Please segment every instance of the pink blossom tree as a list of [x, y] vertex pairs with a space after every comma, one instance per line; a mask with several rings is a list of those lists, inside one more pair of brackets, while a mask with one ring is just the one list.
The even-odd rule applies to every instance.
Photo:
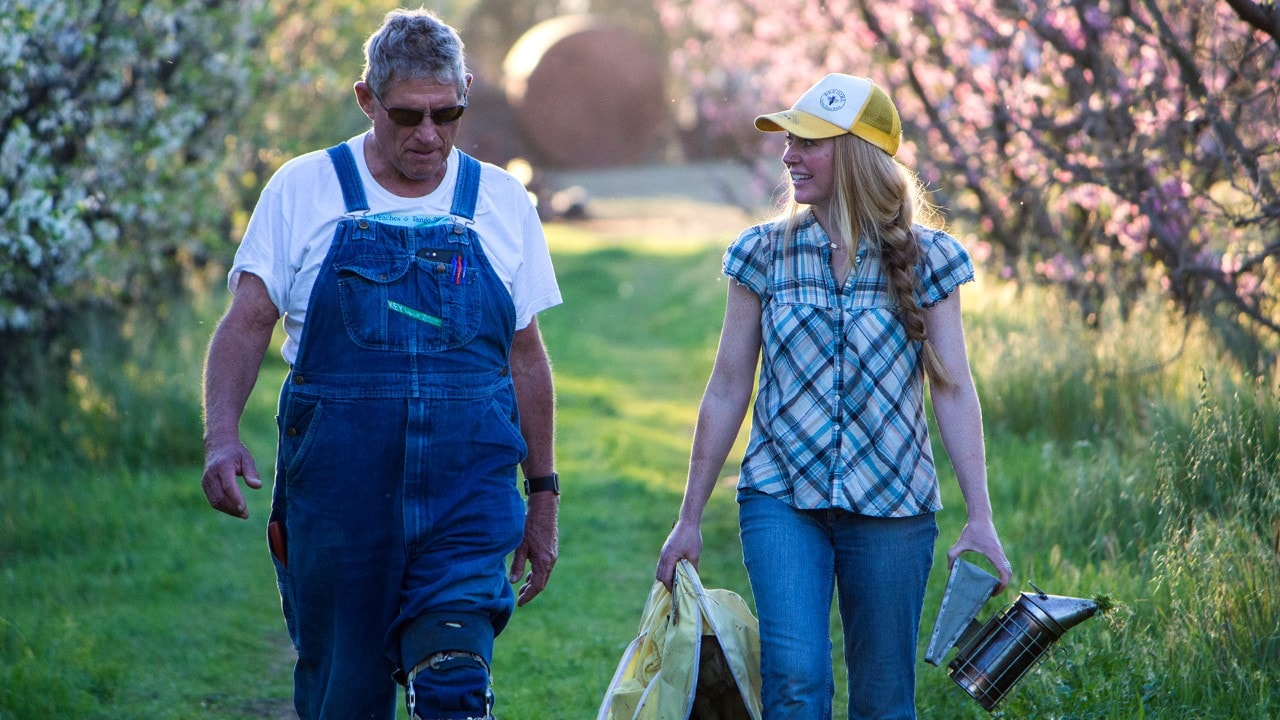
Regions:
[[889, 89], [901, 109], [906, 141], [898, 156], [938, 192], [935, 198], [976, 233], [966, 243], [1008, 278], [1063, 284], [1089, 313], [1104, 297], [1126, 297], [1155, 284], [1186, 312], [1204, 315], [1220, 328], [1245, 329], [1253, 351], [1280, 336], [1280, 8], [1271, 2], [1187, 0], [809, 0], [655, 0], [673, 41], [672, 68], [677, 91], [693, 105], [687, 115], [707, 128], [711, 143], [754, 157], [778, 148], [751, 128], [752, 115], [786, 106], [823, 73], [840, 72], [868, 76]]

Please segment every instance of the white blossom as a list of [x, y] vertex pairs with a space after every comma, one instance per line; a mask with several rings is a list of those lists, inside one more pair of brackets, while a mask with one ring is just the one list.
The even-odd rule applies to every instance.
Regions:
[[20, 331], [40, 327], [49, 313], [73, 311], [89, 288], [105, 286], [138, 268], [158, 268], [163, 247], [195, 234], [202, 224], [217, 225], [201, 215], [207, 205], [195, 202], [211, 172], [191, 172], [190, 158], [217, 157], [224, 134], [209, 132], [224, 115], [234, 119], [236, 108], [249, 97], [250, 61], [246, 43], [254, 35], [244, 19], [267, 0], [211, 5], [197, 0], [100, 2], [80, 0], [0, 0], [0, 116], [8, 119], [0, 131], [0, 332]]

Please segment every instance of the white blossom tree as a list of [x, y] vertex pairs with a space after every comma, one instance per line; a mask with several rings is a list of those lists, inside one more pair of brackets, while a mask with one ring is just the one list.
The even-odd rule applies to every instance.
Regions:
[[227, 218], [214, 183], [226, 135], [225, 124], [250, 97], [250, 52], [258, 43], [267, 0], [0, 0], [0, 347], [0, 376], [7, 386], [56, 339], [67, 316], [88, 304], [138, 300], [157, 278], [174, 277], [173, 262], [200, 255], [201, 243], [213, 234], [225, 234]]

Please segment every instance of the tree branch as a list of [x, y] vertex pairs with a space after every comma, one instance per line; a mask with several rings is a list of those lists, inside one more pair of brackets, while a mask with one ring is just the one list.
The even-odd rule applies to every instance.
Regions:
[[1280, 9], [1275, 2], [1259, 3], [1248, 0], [1226, 0], [1226, 4], [1230, 6], [1242, 20], [1271, 37], [1273, 41], [1280, 43]]

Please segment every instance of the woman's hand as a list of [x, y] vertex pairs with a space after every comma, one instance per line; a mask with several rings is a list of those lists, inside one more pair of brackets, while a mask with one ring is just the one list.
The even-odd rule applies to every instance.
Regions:
[[663, 546], [656, 571], [656, 579], [671, 592], [676, 566], [681, 559], [687, 559], [697, 570], [702, 546], [702, 540], [699, 523], [689, 523], [678, 521]]
[[970, 521], [964, 528], [955, 544], [949, 549], [947, 556], [949, 569], [953, 566], [954, 562], [963, 552], [970, 551], [976, 552], [984, 556], [994, 565], [999, 575], [999, 583], [991, 595], [997, 595], [1007, 587], [1012, 577], [1012, 566], [1005, 554], [992, 522], [978, 522]]

